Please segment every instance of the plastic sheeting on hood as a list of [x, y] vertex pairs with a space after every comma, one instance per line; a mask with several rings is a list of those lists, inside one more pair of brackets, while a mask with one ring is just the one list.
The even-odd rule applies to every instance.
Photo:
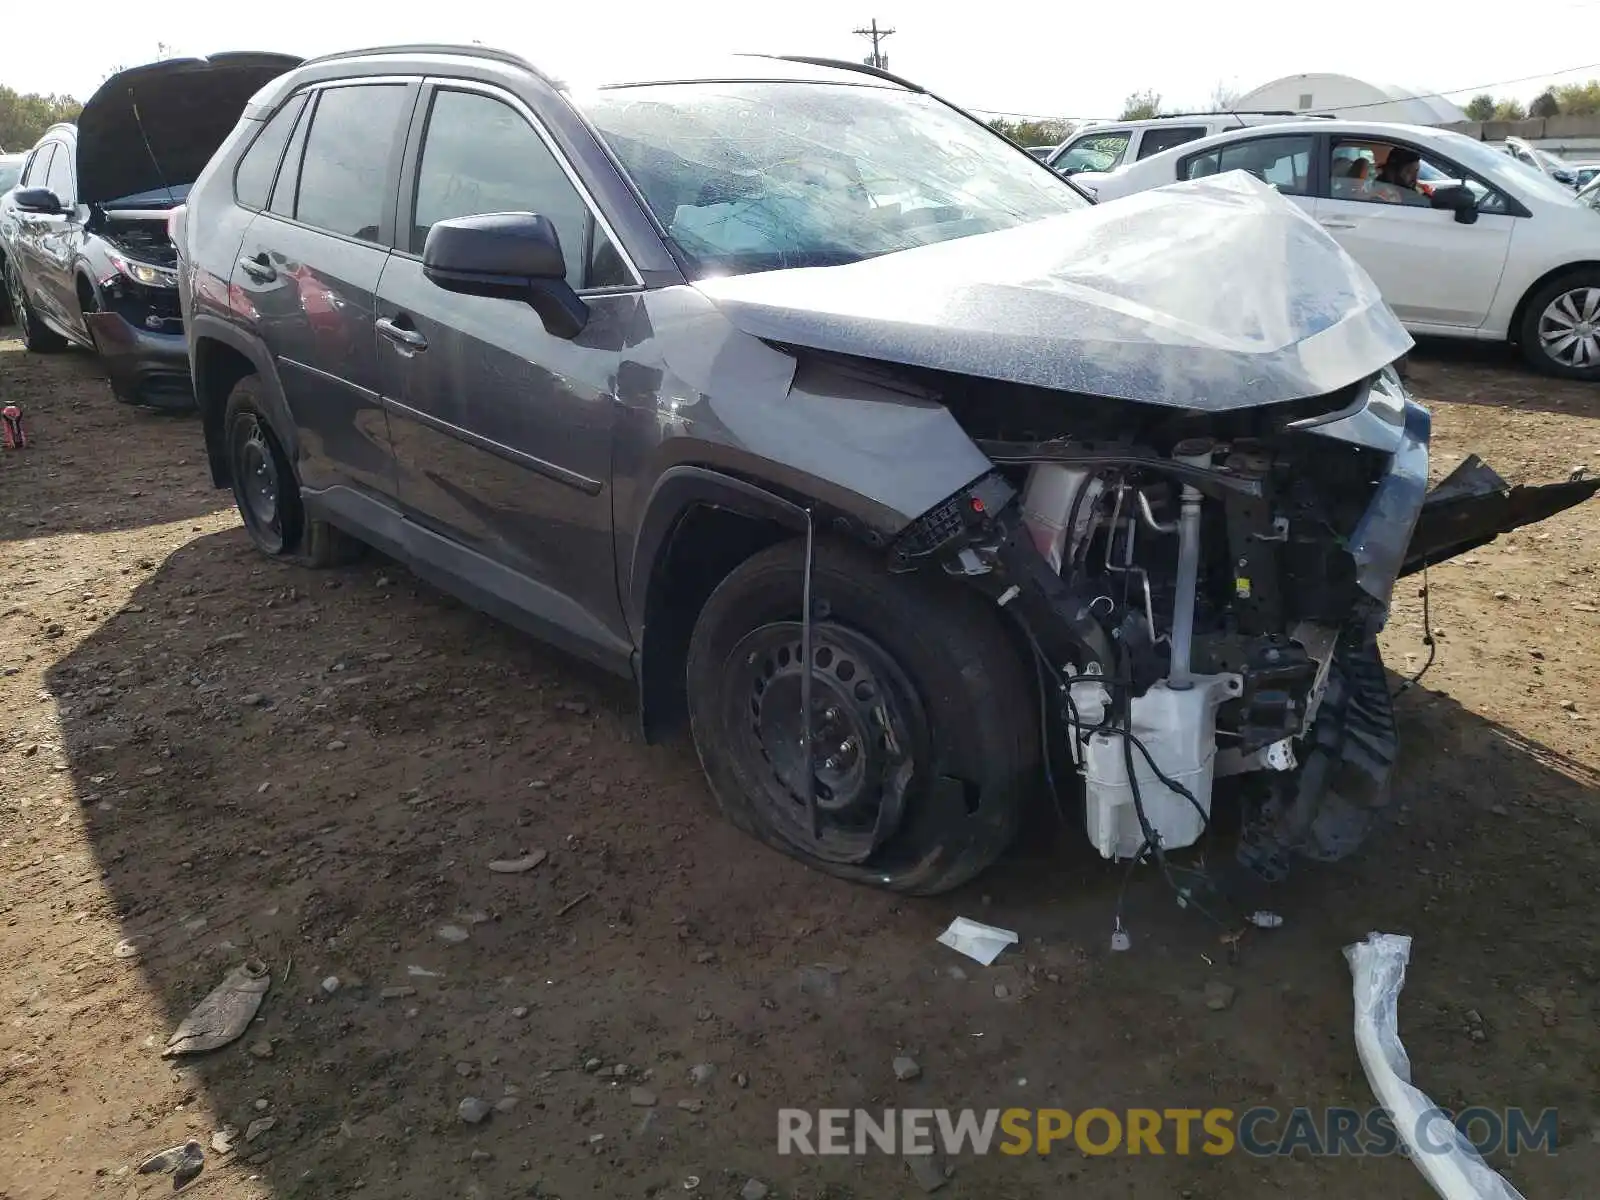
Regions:
[[1136, 194], [1124, 200], [1006, 230], [903, 251], [844, 266], [796, 269], [703, 280], [697, 285], [738, 329], [755, 336], [798, 346], [1078, 393], [1216, 412], [1323, 395], [1369, 376], [1406, 352], [1413, 344], [1365, 272], [1299, 208], [1242, 171]]
[[249, 99], [266, 83], [301, 64], [296, 56], [262, 52], [234, 52], [203, 58], [168, 59], [123, 71], [106, 80], [85, 105], [78, 119], [77, 171], [80, 203], [99, 203], [193, 181], [238, 122]]

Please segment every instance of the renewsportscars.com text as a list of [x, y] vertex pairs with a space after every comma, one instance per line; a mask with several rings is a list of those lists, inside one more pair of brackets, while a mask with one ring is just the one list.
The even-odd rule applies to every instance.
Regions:
[[1555, 1154], [1558, 1137], [1557, 1111], [1550, 1109], [1531, 1116], [1518, 1109], [1467, 1108], [1456, 1114], [1439, 1108], [1426, 1113], [1408, 1140], [1402, 1138], [1387, 1110], [1380, 1108], [1277, 1109], [1261, 1106], [1237, 1112], [1231, 1108], [1087, 1109], [1075, 1113], [1062, 1109], [887, 1109], [876, 1112], [858, 1109], [781, 1109], [778, 1114], [778, 1152], [785, 1155], [957, 1154], [1047, 1155], [1058, 1149], [1094, 1155], [1226, 1155], [1241, 1152], [1254, 1156], [1325, 1155], [1379, 1156], [1408, 1153], [1407, 1140], [1422, 1154], [1447, 1152], [1430, 1123], [1430, 1114], [1442, 1113], [1480, 1154], [1538, 1151]]

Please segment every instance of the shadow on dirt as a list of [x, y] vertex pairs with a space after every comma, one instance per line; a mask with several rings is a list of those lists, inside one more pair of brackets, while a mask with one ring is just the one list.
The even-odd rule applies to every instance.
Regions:
[[1422, 338], [1408, 358], [1408, 384], [1428, 402], [1439, 401], [1553, 413], [1568, 416], [1600, 418], [1600, 384], [1558, 379], [1535, 373], [1508, 344], [1440, 338]]
[[[795, 1196], [874, 1197], [906, 1193], [904, 1169], [892, 1159], [779, 1159], [773, 1139], [778, 1107], [1059, 1105], [1068, 1108], [1371, 1104], [1353, 1049], [1343, 945], [1377, 927], [1418, 937], [1400, 1018], [1418, 1082], [1440, 1102], [1560, 1109], [1572, 1153], [1523, 1156], [1512, 1172], [1528, 1195], [1580, 1195], [1595, 1172], [1592, 1025], [1600, 964], [1594, 925], [1593, 831], [1600, 794], [1593, 774], [1425, 690], [1401, 703], [1407, 747], [1393, 824], [1352, 863], [1302, 870], [1281, 893], [1282, 931], [1245, 935], [1236, 964], [1215, 930], [1144, 871], [1127, 888], [1128, 954], [1106, 951], [1123, 872], [1039, 836], [960, 894], [910, 902], [834, 882], [755, 846], [716, 817], [686, 744], [648, 750], [635, 742], [630, 691], [457, 605], [380, 561], [322, 574], [262, 562], [233, 529], [190, 542], [138, 588], [134, 600], [49, 673], [89, 837], [137, 961], [102, 958], [84, 974], [141, 971], [173, 1026], [233, 965], [256, 954], [274, 974], [260, 1017], [237, 1044], [179, 1065], [183, 1085], [240, 1134], [233, 1155], [208, 1152], [204, 1179], [259, 1171], [277, 1197], [678, 1195], [691, 1176], [722, 1197], [754, 1175]], [[1244, 1195], [1293, 1179], [1298, 1196], [1426, 1195], [1410, 1165], [1339, 1159], [1277, 1163], [1241, 1156], [1084, 1159], [1076, 1153], [960, 1160], [953, 1195], [1058, 1196], [1063, 1176], [1125, 1194]], [[1018, 930], [1023, 943], [986, 971], [933, 943], [957, 913]], [[523, 875], [494, 873], [488, 863], [543, 849], [549, 858]], [[915, 1054], [925, 1077], [897, 1084], [888, 1065], [895, 1053]], [[1235, 990], [1219, 1010], [1208, 1007], [1204, 986], [1220, 980]], [[492, 1107], [480, 1125], [457, 1115], [468, 1097]], [[688, 1082], [695, 1063], [716, 1068], [708, 1083]]]
[[[212, 488], [205, 476], [203, 437], [198, 419], [154, 412], [110, 401], [110, 387], [93, 355], [74, 349], [48, 355], [26, 354], [10, 328], [0, 327], [0, 403], [20, 407], [29, 443], [27, 450], [3, 452], [3, 510], [0, 515], [0, 542], [131, 529], [203, 516], [231, 506], [230, 494]], [[93, 440], [116, 446], [120, 464], [113, 474], [84, 469], [72, 447]]]

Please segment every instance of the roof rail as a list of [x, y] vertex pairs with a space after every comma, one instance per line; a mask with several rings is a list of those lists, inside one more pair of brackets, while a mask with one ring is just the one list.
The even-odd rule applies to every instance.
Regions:
[[549, 82], [556, 82], [551, 77], [523, 57], [510, 52], [478, 44], [426, 43], [407, 43], [392, 45], [366, 47], [336, 52], [307, 59], [303, 65], [336, 61], [373, 55], [419, 54], [448, 54], [490, 59], [529, 70]]
[[1287, 117], [1307, 115], [1293, 110], [1268, 110], [1222, 109], [1220, 110], [1198, 110], [1158, 114], [1158, 119], [1181, 118], [1203, 116], [1239, 116], [1246, 115], [1283, 116]]
[[868, 64], [819, 56], [795, 55], [755, 55], [759, 57], [771, 57], [779, 60], [814, 66], [831, 68], [865, 74], [900, 86], [918, 93], [925, 93], [924, 88], [904, 78]]

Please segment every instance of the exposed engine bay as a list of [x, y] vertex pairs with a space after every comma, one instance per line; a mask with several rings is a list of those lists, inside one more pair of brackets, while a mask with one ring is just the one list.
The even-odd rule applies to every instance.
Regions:
[[93, 229], [114, 249], [141, 263], [172, 269], [177, 266], [177, 253], [167, 233], [168, 212], [158, 210], [153, 212], [133, 214], [114, 213], [101, 214]]
[[[90, 227], [100, 243], [104, 265], [97, 278], [99, 303], [104, 313], [112, 314], [139, 330], [172, 335], [183, 330], [176, 286], [177, 253], [167, 231], [168, 211], [161, 209], [128, 209], [124, 210], [97, 210]], [[106, 344], [114, 343], [111, 331], [96, 328], [97, 338], [104, 331]], [[91, 323], [100, 319], [90, 316]]]
[[[1390, 367], [1371, 378], [1310, 408], [1253, 409], [1247, 421], [1203, 414], [1164, 415], [1115, 440], [1068, 435], [1026, 440], [996, 426], [995, 405], [955, 410], [997, 471], [914, 523], [894, 549], [893, 565], [909, 570], [931, 559], [985, 590], [1015, 618], [1037, 661], [1043, 714], [1054, 759], [1080, 781], [1085, 832], [1102, 857], [1131, 861], [1196, 844], [1211, 824], [1214, 792], [1229, 786], [1242, 802], [1238, 859], [1255, 877], [1281, 880], [1294, 854], [1332, 861], [1354, 850], [1385, 801], [1398, 746], [1390, 690], [1376, 642], [1398, 577], [1593, 495], [1593, 479], [1550, 485], [1511, 515], [1505, 482], [1474, 461], [1439, 490], [1443, 503], [1471, 501], [1451, 519], [1424, 519], [1430, 420]], [[1504, 501], [1480, 530], [1485, 499]], [[1095, 434], [1092, 405], [1079, 418]]]

